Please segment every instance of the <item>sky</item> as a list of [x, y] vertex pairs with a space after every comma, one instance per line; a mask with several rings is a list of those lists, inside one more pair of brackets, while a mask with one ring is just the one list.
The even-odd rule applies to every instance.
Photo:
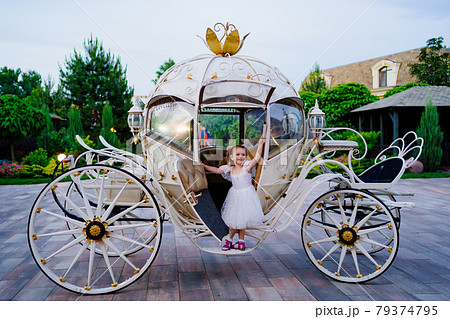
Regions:
[[105, 50], [120, 58], [122, 66], [126, 67], [128, 84], [135, 88], [135, 95], [147, 96], [154, 87], [153, 80], [160, 65], [170, 58], [177, 62], [210, 52], [199, 37], [205, 38], [206, 29], [218, 22], [235, 24], [241, 36], [250, 33], [238, 55], [253, 56], [279, 69], [298, 90], [303, 80], [316, 62], [324, 69], [340, 66], [426, 46], [426, 41], [431, 38], [442, 36], [446, 45], [450, 47], [450, 0], [291, 0], [230, 0], [226, 1], [196, 0], [185, 1], [175, 0], [131, 0], [127, 1], [111, 0], [33, 0], [0, 0], [0, 66], [24, 71], [35, 70], [45, 79], [49, 77], [57, 84], [59, 80], [59, 69], [75, 50], [84, 54], [83, 42], [91, 36], [100, 40]]

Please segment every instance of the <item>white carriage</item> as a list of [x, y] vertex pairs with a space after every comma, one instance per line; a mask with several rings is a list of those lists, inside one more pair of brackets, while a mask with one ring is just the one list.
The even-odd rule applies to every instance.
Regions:
[[[377, 277], [391, 265], [397, 253], [401, 208], [411, 204], [394, 200], [397, 193], [390, 190], [408, 166], [420, 155], [422, 139], [416, 137], [396, 140], [389, 149], [395, 148], [394, 157], [379, 157], [376, 164], [358, 177], [352, 170], [351, 159], [365, 156], [358, 153], [356, 142], [332, 140], [334, 129], [324, 129], [324, 118], [317, 105], [306, 119], [304, 104], [291, 84], [278, 70], [255, 58], [234, 55], [242, 44], [234, 27], [226, 24], [223, 44], [209, 32], [207, 36], [208, 45], [215, 54], [196, 57], [174, 65], [161, 76], [144, 109], [137, 99], [130, 112], [129, 123], [136, 142], [140, 142], [143, 152], [139, 155], [115, 148], [102, 139], [103, 149], [92, 149], [78, 139], [87, 151], [70, 161], [70, 169], [53, 179], [39, 194], [31, 209], [28, 226], [29, 245], [33, 256], [40, 269], [55, 283], [76, 293], [97, 294], [113, 292], [128, 286], [137, 280], [150, 268], [160, 248], [163, 235], [163, 222], [170, 222], [202, 251], [218, 254], [244, 254], [256, 249], [272, 232], [279, 232], [296, 222], [306, 254], [319, 271], [339, 281], [360, 283]], [[228, 228], [221, 219], [220, 209], [231, 184], [219, 175], [206, 173], [201, 162], [217, 166], [224, 163], [227, 145], [246, 144], [250, 158], [254, 155], [258, 138], [263, 131], [266, 137], [262, 159], [254, 170], [254, 185], [266, 217], [263, 225], [246, 230], [247, 250], [220, 250], [222, 238], [228, 234]], [[336, 151], [347, 151], [350, 162], [346, 166], [326, 156]], [[301, 219], [296, 218], [308, 196], [316, 197]], [[328, 162], [342, 166], [345, 174], [326, 171]], [[307, 177], [309, 172], [321, 167], [323, 172], [312, 179]]]

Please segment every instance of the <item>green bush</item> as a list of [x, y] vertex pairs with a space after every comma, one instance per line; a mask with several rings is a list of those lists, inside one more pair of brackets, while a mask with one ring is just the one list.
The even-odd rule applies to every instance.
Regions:
[[23, 159], [23, 163], [26, 165], [33, 165], [46, 166], [48, 163], [48, 158], [47, 151], [42, 148], [38, 148], [37, 150], [31, 152]]
[[49, 156], [55, 155], [55, 154], [63, 152], [67, 149], [75, 148], [75, 143], [68, 134], [66, 128], [62, 128], [58, 131], [49, 131], [45, 132], [38, 137], [37, 140], [38, 147], [44, 148], [47, 152]]
[[44, 177], [43, 171], [44, 169], [44, 167], [40, 165], [32, 164], [34, 165], [24, 165], [22, 166], [23, 170], [19, 176], [19, 177], [26, 178], [40, 178]]

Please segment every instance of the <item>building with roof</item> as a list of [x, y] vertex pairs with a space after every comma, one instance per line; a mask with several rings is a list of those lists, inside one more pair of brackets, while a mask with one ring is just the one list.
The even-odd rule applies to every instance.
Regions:
[[[381, 97], [386, 92], [394, 87], [417, 81], [415, 77], [410, 74], [409, 69], [409, 64], [413, 64], [418, 62], [417, 58], [422, 48], [411, 50], [384, 56], [350, 64], [322, 70], [322, 73], [328, 89], [339, 84], [353, 82], [364, 84], [373, 94]], [[442, 49], [449, 52], [450, 49]]]
[[439, 115], [440, 126], [444, 134], [443, 148], [444, 154], [443, 164], [450, 165], [450, 127], [449, 123], [450, 115], [450, 87], [442, 86], [417, 86], [404, 91], [372, 103], [351, 111], [353, 121], [359, 131], [381, 131], [380, 142], [380, 148], [386, 147], [395, 139], [402, 136], [409, 131], [416, 131], [425, 106], [430, 99], [437, 108]]

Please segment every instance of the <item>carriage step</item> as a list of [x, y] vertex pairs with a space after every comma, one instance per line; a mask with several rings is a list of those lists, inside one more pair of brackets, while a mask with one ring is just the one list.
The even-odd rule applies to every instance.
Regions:
[[231, 249], [227, 251], [223, 251], [221, 248], [221, 246], [218, 246], [214, 247], [202, 247], [201, 249], [206, 252], [214, 254], [229, 255], [240, 255], [248, 253], [254, 250], [256, 248], [254, 247], [246, 247], [246, 250], [243, 251], [235, 249]]

